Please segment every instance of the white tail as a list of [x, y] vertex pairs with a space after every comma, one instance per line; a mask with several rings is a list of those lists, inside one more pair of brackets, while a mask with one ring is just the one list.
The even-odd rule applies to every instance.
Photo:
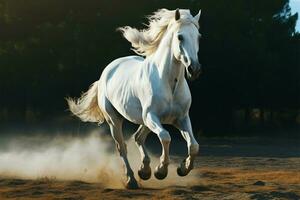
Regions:
[[98, 93], [98, 81], [97, 81], [92, 84], [87, 92], [83, 93], [81, 97], [77, 99], [67, 98], [68, 105], [71, 112], [85, 122], [94, 122], [103, 123], [104, 121], [104, 117], [98, 105], [98, 97], [97, 99]]

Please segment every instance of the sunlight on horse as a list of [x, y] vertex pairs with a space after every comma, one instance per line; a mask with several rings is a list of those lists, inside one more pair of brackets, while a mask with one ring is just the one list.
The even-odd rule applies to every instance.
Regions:
[[189, 79], [194, 80], [201, 74], [201, 66], [198, 60], [199, 40], [201, 36], [198, 30], [201, 11], [193, 18], [189, 10], [179, 9], [172, 11], [162, 8], [149, 17], [148, 29], [140, 30], [126, 26], [119, 29], [131, 44], [135, 52], [142, 56], [130, 56], [117, 59], [110, 63], [104, 70], [99, 80], [92, 84], [89, 90], [77, 100], [67, 99], [71, 112], [83, 121], [102, 123], [106, 121], [110, 126], [111, 134], [116, 143], [117, 148], [124, 163], [127, 180], [126, 187], [132, 189], [139, 187], [127, 158], [127, 151], [122, 132], [122, 124], [124, 118], [140, 126], [134, 134], [135, 142], [141, 154], [141, 164], [138, 174], [142, 180], [148, 180], [151, 176], [150, 159], [144, 145], [147, 135], [152, 131], [158, 136], [162, 146], [162, 153], [159, 164], [156, 168], [154, 174], [157, 179], [163, 179], [168, 175], [169, 155], [169, 146], [171, 138], [169, 133], [161, 124], [170, 124], [179, 129], [188, 146], [188, 156], [180, 165], [177, 170], [178, 175], [185, 176], [192, 170], [194, 160], [200, 147], [194, 137], [189, 116], [189, 111], [191, 104], [191, 94], [185, 76], [185, 71]]

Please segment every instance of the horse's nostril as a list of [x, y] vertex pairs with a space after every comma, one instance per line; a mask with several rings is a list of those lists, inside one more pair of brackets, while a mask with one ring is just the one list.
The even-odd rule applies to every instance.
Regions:
[[202, 65], [199, 63], [198, 63], [196, 68], [197, 70], [196, 69], [197, 73], [197, 74], [201, 74], [203, 70], [202, 69]]
[[183, 58], [185, 63], [189, 62], [188, 61], [187, 57], [185, 55]]
[[193, 70], [191, 64], [187, 69], [190, 74], [192, 75], [193, 74]]

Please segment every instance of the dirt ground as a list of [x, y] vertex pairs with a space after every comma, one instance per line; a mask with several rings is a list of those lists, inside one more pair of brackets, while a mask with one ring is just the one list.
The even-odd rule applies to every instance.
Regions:
[[252, 199], [256, 200], [281, 199], [295, 200], [300, 199], [300, 148], [298, 139], [293, 139], [289, 141], [275, 140], [271, 139], [267, 140], [255, 139], [205, 139], [200, 142], [201, 152], [196, 162], [194, 171], [186, 177], [178, 177], [175, 171], [176, 167], [184, 157], [182, 155], [176, 156], [172, 156], [172, 166], [169, 174], [166, 179], [161, 181], [157, 180], [152, 176], [149, 182], [139, 181], [141, 188], [137, 190], [128, 190], [121, 187], [107, 187], [105, 184], [97, 182], [86, 182], [78, 180], [71, 180], [65, 181], [52, 178], [25, 179], [4, 177], [0, 178], [0, 198], [5, 199], [103, 199], [213, 199]]

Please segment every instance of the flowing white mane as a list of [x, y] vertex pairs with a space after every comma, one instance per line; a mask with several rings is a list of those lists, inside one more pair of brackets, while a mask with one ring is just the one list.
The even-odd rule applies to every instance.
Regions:
[[[148, 56], [155, 52], [157, 49], [163, 36], [167, 29], [170, 24], [175, 23], [175, 10], [160, 9], [152, 15], [148, 17], [149, 23], [146, 29], [138, 30], [129, 26], [119, 28], [122, 32], [124, 37], [130, 42], [133, 48], [134, 52], [140, 55], [144, 56]], [[180, 20], [176, 21], [176, 22], [181, 24], [186, 23], [193, 23], [199, 29], [199, 24], [190, 13], [190, 10], [184, 9], [180, 9]]]

